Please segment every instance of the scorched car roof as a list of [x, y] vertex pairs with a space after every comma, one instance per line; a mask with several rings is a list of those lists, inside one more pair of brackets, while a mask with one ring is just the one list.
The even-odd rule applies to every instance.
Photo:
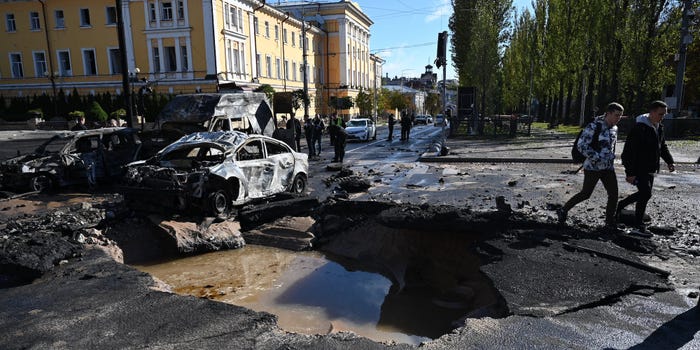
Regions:
[[249, 138], [249, 135], [236, 131], [219, 131], [217, 132], [200, 132], [187, 135], [174, 142], [162, 150], [161, 153], [166, 153], [174, 149], [180, 148], [185, 145], [205, 143], [211, 143], [219, 146], [225, 149], [229, 149], [239, 145]]

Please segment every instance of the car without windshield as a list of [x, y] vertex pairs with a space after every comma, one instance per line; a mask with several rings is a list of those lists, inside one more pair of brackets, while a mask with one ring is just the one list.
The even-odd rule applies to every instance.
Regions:
[[38, 147], [34, 152], [6, 160], [0, 163], [0, 169], [3, 188], [19, 190], [42, 191], [70, 185], [88, 184], [93, 185], [99, 182], [111, 181], [120, 178], [123, 174], [125, 165], [138, 159], [141, 143], [135, 129], [116, 127], [73, 132], [66, 132], [55, 135]]
[[201, 132], [187, 135], [167, 146], [150, 159], [133, 163], [128, 165], [122, 189], [130, 202], [138, 204], [153, 204], [166, 210], [185, 211], [192, 209], [199, 209], [205, 214], [223, 218], [227, 217], [234, 206], [242, 205], [256, 199], [264, 198], [287, 191], [302, 195], [306, 190], [308, 167], [307, 154], [295, 152], [283, 142], [263, 135], [249, 135], [236, 131], [221, 131], [219, 132]]
[[357, 118], [355, 119], [351, 119], [346, 123], [346, 127], [345, 129], [348, 135], [348, 140], [358, 140], [369, 141], [371, 138], [376, 140], [377, 134], [376, 125], [371, 119], [367, 118]]

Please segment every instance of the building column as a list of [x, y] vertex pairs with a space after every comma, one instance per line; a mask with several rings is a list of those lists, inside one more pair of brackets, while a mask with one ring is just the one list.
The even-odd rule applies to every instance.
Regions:
[[[350, 53], [347, 52], [347, 20], [340, 20], [339, 27], [339, 65], [340, 81], [340, 85], [349, 85], [348, 80], [348, 62], [347, 58]], [[346, 52], [343, 54], [341, 53]]]
[[206, 58], [206, 75], [217, 75], [217, 67], [223, 66], [220, 61], [215, 42], [214, 37], [217, 19], [214, 15], [213, 0], [202, 0], [203, 12], [203, 29], [205, 45], [205, 51], [204, 55]]
[[[255, 33], [255, 18], [254, 13], [249, 13], [249, 22], [250, 26], [249, 30], [250, 36], [250, 55], [252, 64], [251, 73], [252, 79], [259, 77], [261, 73], [257, 71], [258, 64], [256, 55], [257, 53], [255, 49], [257, 47], [256, 44], [257, 36]], [[260, 64], [261, 70], [263, 65], [262, 58], [261, 56]]]

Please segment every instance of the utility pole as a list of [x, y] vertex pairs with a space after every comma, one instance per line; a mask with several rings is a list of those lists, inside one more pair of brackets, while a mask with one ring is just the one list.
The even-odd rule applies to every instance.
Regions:
[[683, 82], [686, 65], [687, 47], [692, 41], [692, 37], [689, 32], [690, 20], [693, 15], [692, 10], [692, 0], [685, 0], [683, 7], [681, 27], [680, 40], [676, 77], [676, 81], [674, 91], [675, 107], [673, 108], [675, 111], [674, 116], [679, 118], [682, 107], [683, 89]]
[[122, 77], [122, 87], [124, 98], [127, 125], [129, 128], [133, 127], [133, 108], [132, 97], [130, 91], [130, 85], [127, 61], [126, 48], [123, 17], [122, 0], [116, 0], [117, 22], [118, 39], [120, 58], [120, 66]]

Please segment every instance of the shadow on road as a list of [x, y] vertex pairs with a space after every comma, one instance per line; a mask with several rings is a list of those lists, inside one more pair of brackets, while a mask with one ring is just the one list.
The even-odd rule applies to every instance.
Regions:
[[700, 307], [694, 307], [679, 315], [662, 325], [648, 336], [643, 342], [629, 348], [628, 350], [665, 349], [678, 349], [690, 342], [694, 340], [694, 336], [700, 329]]

